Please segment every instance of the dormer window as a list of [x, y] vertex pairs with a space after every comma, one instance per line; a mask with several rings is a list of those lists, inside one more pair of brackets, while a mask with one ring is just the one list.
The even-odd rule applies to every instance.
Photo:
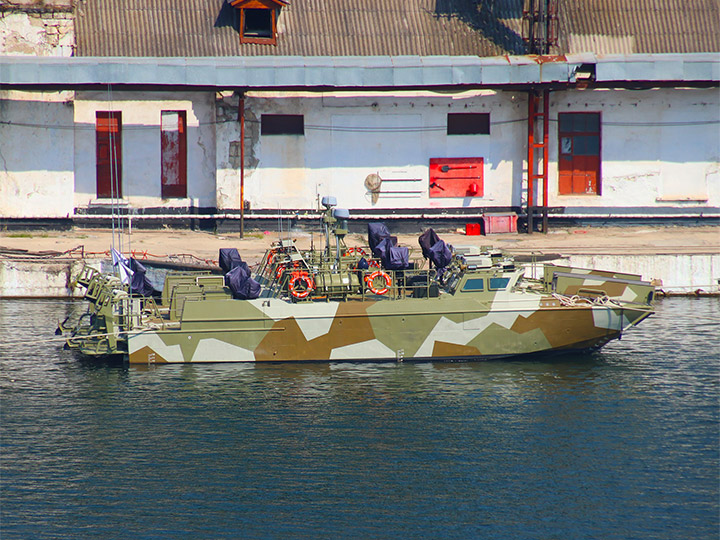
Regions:
[[239, 29], [240, 43], [269, 44], [275, 45], [277, 41], [277, 21], [281, 8], [288, 3], [283, 0], [233, 0], [229, 3], [239, 11]]

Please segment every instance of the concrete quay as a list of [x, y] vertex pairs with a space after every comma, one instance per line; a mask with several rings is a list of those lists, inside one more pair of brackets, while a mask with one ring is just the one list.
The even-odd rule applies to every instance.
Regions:
[[[536, 233], [531, 235], [510, 233], [481, 236], [468, 236], [459, 231], [439, 233], [442, 238], [451, 245], [475, 245], [499, 248], [523, 261], [533, 260], [639, 274], [656, 285], [659, 292], [669, 294], [720, 295], [720, 226], [636, 226], [604, 227], [559, 228], [546, 234]], [[220, 247], [235, 247], [250, 265], [257, 263], [269, 245], [280, 237], [276, 231], [247, 231], [242, 239], [238, 233], [221, 234], [177, 229], [149, 230], [135, 230], [119, 238], [108, 229], [78, 229], [70, 231], [0, 231], [0, 297], [64, 297], [72, 295], [68, 285], [85, 263], [99, 267], [113, 245], [143, 262], [185, 264], [204, 266], [216, 264]], [[301, 249], [324, 244], [321, 234], [301, 230], [282, 233], [282, 238], [293, 237]], [[398, 234], [399, 244], [418, 249], [417, 235]], [[347, 239], [347, 245], [367, 245], [366, 237], [352, 233]]]

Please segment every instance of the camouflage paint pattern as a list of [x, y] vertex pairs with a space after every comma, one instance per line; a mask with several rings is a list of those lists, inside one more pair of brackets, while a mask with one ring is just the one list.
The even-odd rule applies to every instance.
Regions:
[[131, 335], [128, 339], [130, 363], [256, 361], [368, 361], [445, 359], [450, 360], [493, 358], [550, 350], [598, 347], [620, 336], [622, 331], [648, 315], [648, 310], [608, 305], [563, 305], [553, 296], [523, 293], [499, 293], [488, 303], [480, 294], [459, 298], [449, 295], [437, 298], [396, 300], [294, 303], [278, 298], [243, 301], [225, 300], [186, 302], [181, 330], [149, 331]]
[[307, 301], [296, 301], [269, 288], [256, 300], [234, 300], [220, 277], [189, 273], [168, 275], [162, 297], [165, 308], [159, 309], [151, 299], [131, 298], [117, 278], [89, 270], [76, 280], [86, 288], [91, 311], [73, 328], [59, 328], [71, 332], [67, 345], [91, 356], [122, 354], [132, 363], [341, 361], [442, 360], [490, 359], [553, 350], [595, 348], [621, 336], [623, 331], [651, 315], [653, 287], [638, 276], [548, 265], [541, 281], [524, 280], [522, 268], [496, 266], [473, 270], [458, 263], [435, 296], [416, 297], [393, 277], [394, 289], [385, 296], [358, 291], [332, 299], [330, 293]]

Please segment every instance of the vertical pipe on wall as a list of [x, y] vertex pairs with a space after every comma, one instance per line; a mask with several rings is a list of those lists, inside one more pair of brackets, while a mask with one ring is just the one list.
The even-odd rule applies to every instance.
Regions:
[[245, 103], [244, 92], [239, 93], [238, 116], [238, 120], [240, 124], [240, 217], [240, 238], [244, 238], [244, 210], [245, 206], [244, 187], [244, 155], [245, 133]]
[[550, 91], [546, 89], [543, 92], [543, 170], [542, 174], [543, 178], [543, 215], [542, 228], [544, 234], [548, 232], [548, 163], [549, 151], [549, 95]]
[[534, 193], [533, 185], [534, 183], [534, 147], [535, 117], [536, 98], [534, 90], [530, 90], [528, 94], [528, 136], [527, 147], [528, 151], [527, 158], [527, 233], [532, 235], [533, 231], [534, 203], [533, 205]]

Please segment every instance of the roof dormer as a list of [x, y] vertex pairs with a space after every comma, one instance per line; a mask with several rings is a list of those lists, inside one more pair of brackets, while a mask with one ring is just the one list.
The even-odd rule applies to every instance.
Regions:
[[284, 0], [231, 0], [230, 4], [239, 11], [239, 31], [240, 43], [267, 44], [275, 45], [277, 41], [277, 21], [281, 8], [289, 3]]

